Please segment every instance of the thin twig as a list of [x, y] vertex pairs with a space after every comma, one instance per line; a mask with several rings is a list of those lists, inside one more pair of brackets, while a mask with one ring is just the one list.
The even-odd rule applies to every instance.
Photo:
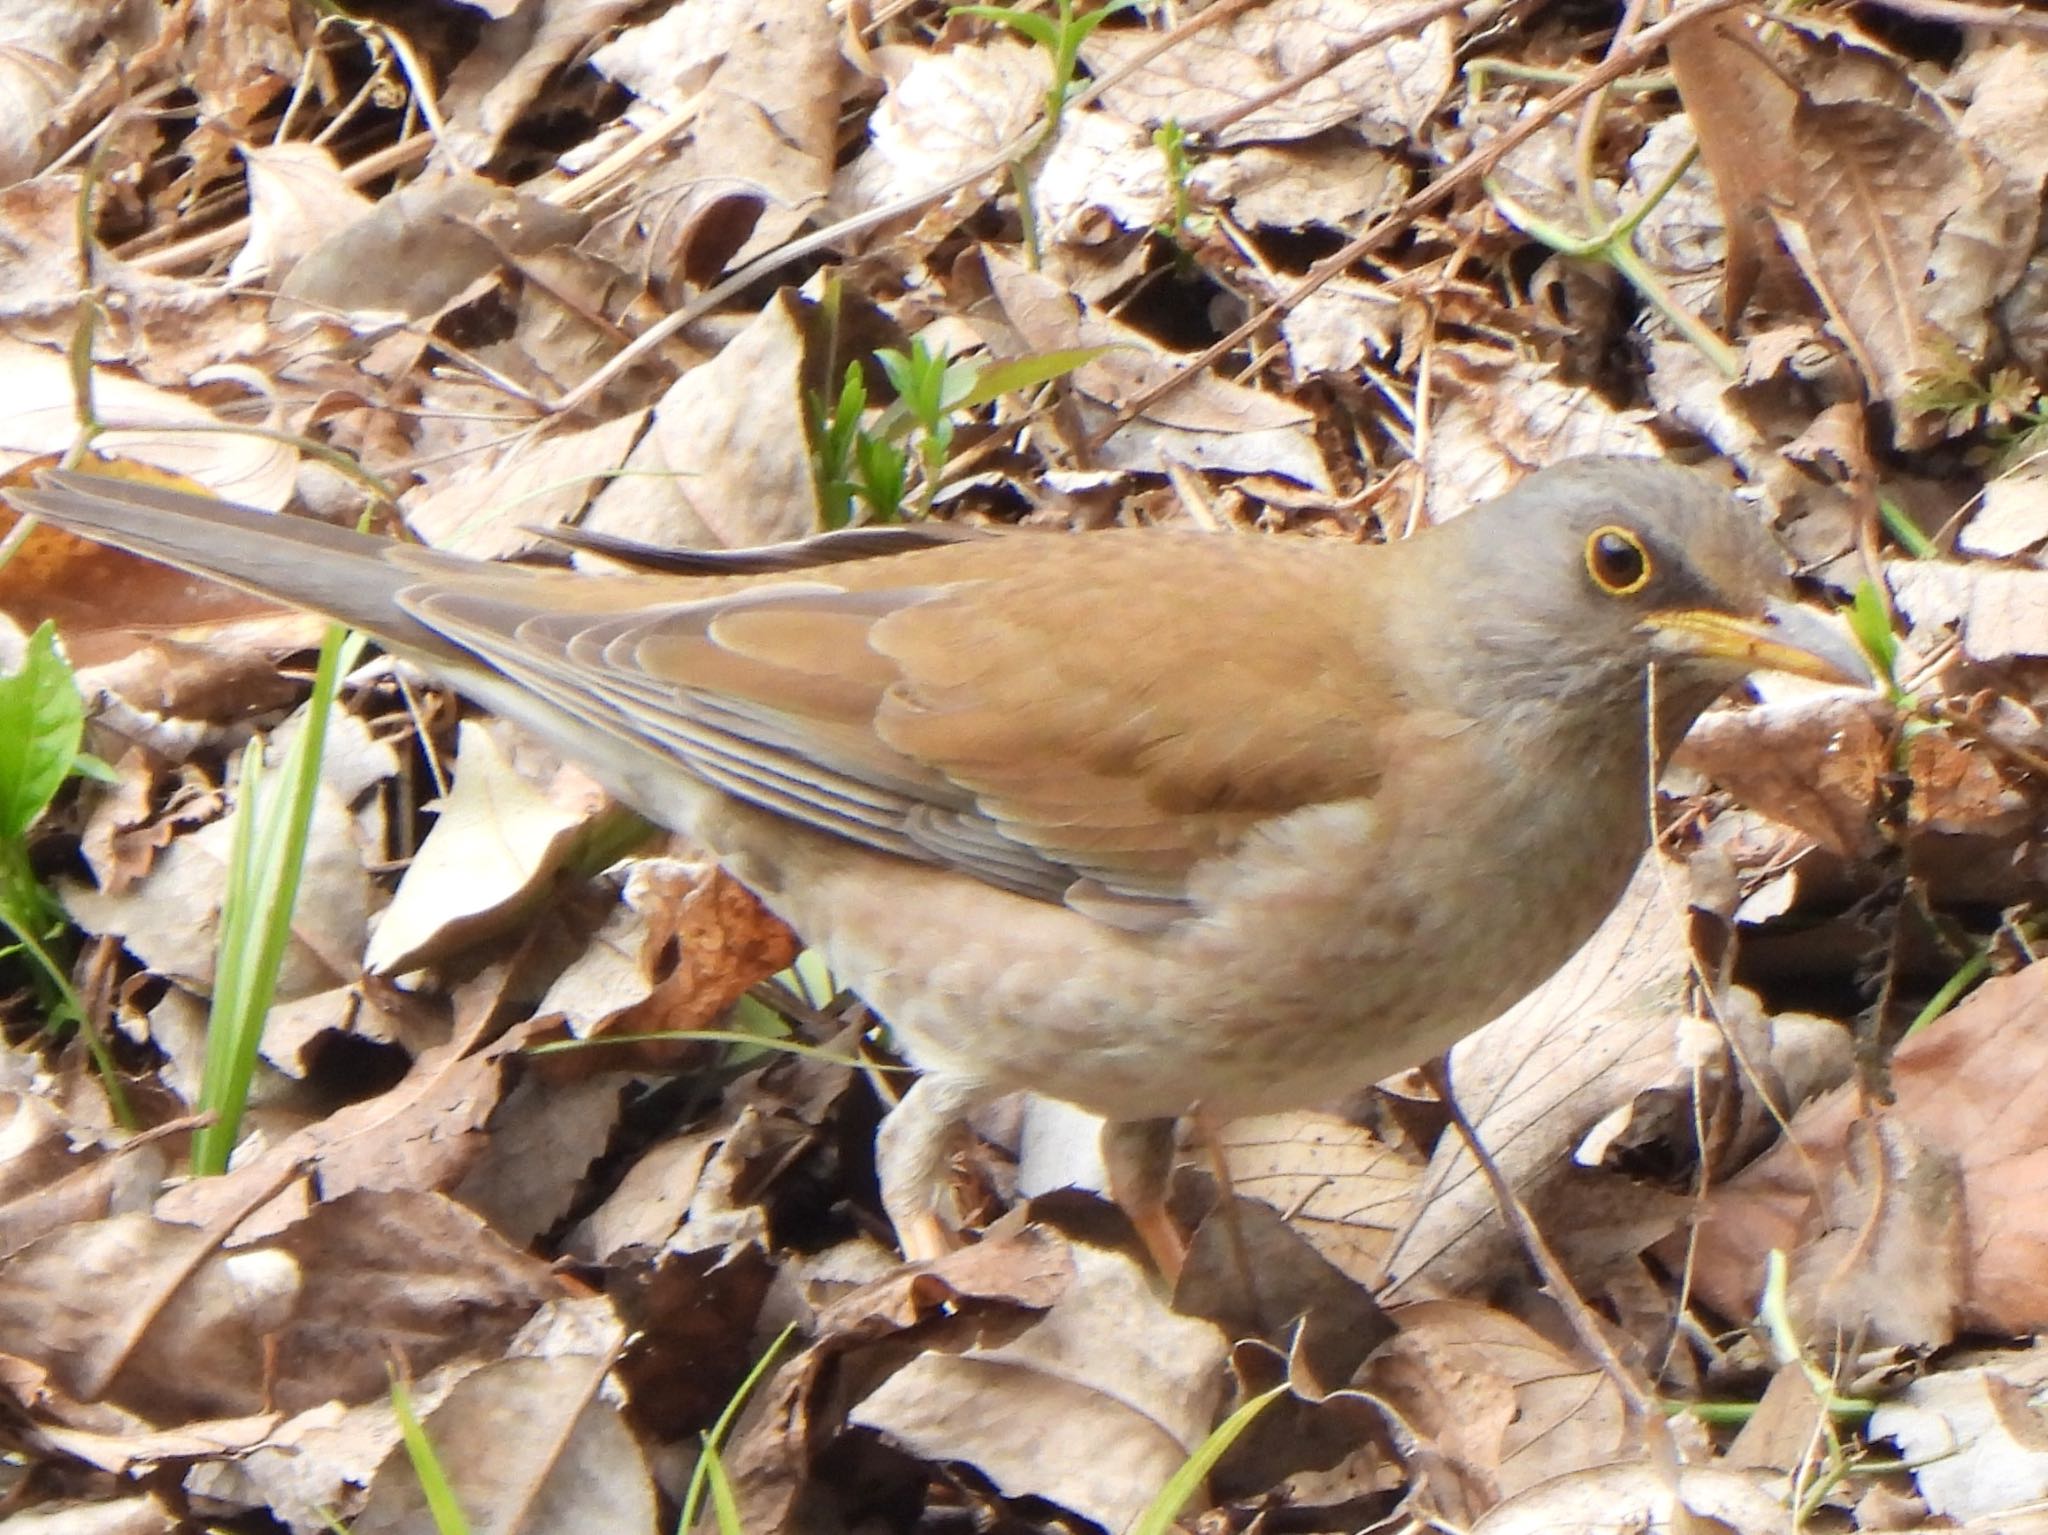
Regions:
[[1579, 80], [1483, 149], [1475, 151], [1426, 187], [1407, 198], [1356, 239], [1314, 265], [1292, 293], [1266, 307], [1188, 361], [1187, 365], [1130, 399], [1110, 423], [1088, 438], [1083, 451], [1095, 450], [1154, 403], [1234, 349], [1278, 315], [1287, 312], [1368, 253], [1384, 245], [1462, 189], [1479, 181], [1508, 153], [1535, 136], [1560, 115], [1635, 70], [1677, 32], [1707, 16], [1739, 6], [1744, 0], [1702, 0], [1645, 29], [1629, 47], [1613, 52]]

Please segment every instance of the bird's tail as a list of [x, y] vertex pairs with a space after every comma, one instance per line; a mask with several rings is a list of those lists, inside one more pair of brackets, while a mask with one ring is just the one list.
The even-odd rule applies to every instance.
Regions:
[[404, 545], [305, 518], [272, 514], [224, 501], [105, 476], [52, 472], [43, 474], [34, 489], [7, 489], [5, 499], [17, 510], [88, 539], [245, 589], [265, 598], [307, 608], [374, 635], [399, 648], [438, 655], [449, 645], [402, 608], [398, 595], [436, 560], [427, 550], [407, 549], [403, 563], [393, 554]]

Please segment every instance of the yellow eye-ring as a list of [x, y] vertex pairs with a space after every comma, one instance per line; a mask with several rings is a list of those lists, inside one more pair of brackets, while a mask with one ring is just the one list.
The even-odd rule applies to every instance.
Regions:
[[1622, 527], [1607, 524], [1589, 535], [1585, 548], [1585, 560], [1589, 574], [1601, 589], [1613, 596], [1633, 595], [1647, 585], [1652, 575], [1652, 563], [1647, 550], [1636, 535]]

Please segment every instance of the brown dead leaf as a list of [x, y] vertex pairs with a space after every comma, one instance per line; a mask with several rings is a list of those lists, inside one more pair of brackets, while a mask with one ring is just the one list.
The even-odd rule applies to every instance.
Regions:
[[[1374, 7], [1317, 0], [1277, 0], [1246, 8], [1222, 24], [1189, 31], [1176, 46], [1132, 71], [1103, 93], [1106, 107], [1149, 128], [1171, 120], [1202, 134], [1209, 119], [1233, 119], [1212, 136], [1225, 145], [1297, 141], [1345, 124], [1371, 143], [1398, 143], [1433, 111], [1451, 85], [1457, 30], [1450, 20], [1436, 20], [1411, 35], [1398, 35], [1343, 57], [1347, 45], [1385, 19]], [[1081, 55], [1099, 77], [1121, 71], [1154, 41], [1144, 32], [1104, 28], [1091, 35]], [[1240, 117], [1238, 111], [1270, 93], [1277, 98]]]
[[1903, 445], [1924, 444], [1942, 436], [1941, 417], [1913, 403], [1912, 393], [1926, 378], [1987, 355], [1990, 307], [2017, 281], [2039, 214], [2024, 193], [1891, 59], [1842, 32], [1822, 38], [1783, 28], [1765, 45], [1747, 23], [1724, 14], [1695, 26], [1673, 55], [1701, 131], [1702, 154], [1719, 182], [1735, 238], [1730, 279], [1754, 272], [1763, 260], [1762, 219], [1767, 215], [1871, 386], [1895, 411], [1895, 438]]
[[[1194, 467], [1281, 475], [1327, 492], [1329, 475], [1308, 428], [1308, 413], [1274, 394], [1207, 375], [1198, 375], [1147, 408], [1137, 421], [1111, 438], [1101, 451], [1101, 462], [1112, 467], [1161, 471], [1169, 461]], [[998, 252], [985, 249], [983, 257], [1001, 316], [1015, 337], [992, 336], [992, 350], [1038, 353], [1102, 345], [1111, 350], [1076, 370], [1071, 381], [1084, 402], [1083, 421], [1105, 425], [1114, 411], [1179, 368], [1179, 363], [1129, 327], [1085, 312], [1065, 290]]]
[[1548, 1479], [1610, 1461], [1630, 1443], [1624, 1401], [1612, 1383], [1524, 1324], [1503, 1313], [1460, 1301], [1429, 1301], [1397, 1309], [1392, 1316], [1400, 1331], [1368, 1361], [1360, 1384], [1393, 1405], [1408, 1424], [1422, 1432], [1466, 1484], [1470, 1507], [1481, 1508]]
[[160, 1425], [260, 1409], [273, 1401], [293, 1409], [339, 1396], [358, 1401], [384, 1390], [387, 1350], [397, 1338], [419, 1368], [509, 1334], [550, 1289], [544, 1266], [511, 1251], [463, 1211], [432, 1197], [365, 1195], [320, 1209], [272, 1242], [244, 1249], [221, 1250], [214, 1234], [137, 1213], [60, 1229], [12, 1257], [0, 1279], [0, 1308], [12, 1354], [49, 1370], [53, 1384], [76, 1401], [108, 1400]]
[[[274, 510], [289, 494], [296, 454], [261, 437], [224, 434], [220, 418], [185, 392], [155, 387], [114, 368], [95, 369], [92, 385], [95, 409], [112, 430], [95, 437], [93, 447], [100, 457], [128, 460], [205, 485], [225, 497]], [[70, 448], [76, 431], [74, 389], [67, 358], [56, 349], [31, 345], [12, 336], [0, 336], [0, 470], [12, 471], [32, 461], [50, 463]]]
[[1979, 509], [1965, 522], [1957, 535], [1957, 547], [1964, 552], [1995, 558], [2010, 558], [2048, 542], [2048, 466], [2028, 463], [1987, 483]]
[[220, 1178], [193, 1180], [170, 1190], [157, 1205], [158, 1214], [179, 1220], [212, 1220], [243, 1205], [248, 1189], [284, 1187], [284, 1194], [260, 1208], [236, 1229], [242, 1241], [275, 1232], [300, 1215], [314, 1196], [330, 1200], [351, 1191], [444, 1191], [454, 1186], [488, 1149], [487, 1131], [503, 1097], [523, 1066], [521, 1051], [535, 1032], [530, 1024], [519, 1027], [474, 1055], [461, 1038], [421, 1055], [406, 1078], [391, 1090], [349, 1105], [247, 1156]]
[[803, 537], [818, 529], [818, 501], [808, 453], [804, 401], [807, 341], [802, 311], [792, 295], [774, 299], [712, 360], [678, 379], [654, 406], [651, 421], [616, 477], [600, 490], [581, 526], [594, 531], [665, 547], [743, 548]]
[[[1791, 1139], [1706, 1198], [1699, 1229], [1696, 1278], [1700, 1295], [1725, 1316], [1746, 1317], [1756, 1305], [1765, 1255], [1773, 1249], [1797, 1253], [1827, 1228], [1879, 1232], [1895, 1206], [1904, 1232], [1960, 1231], [1959, 1286], [1946, 1318], [1929, 1321], [1927, 1306], [1905, 1304], [1888, 1314], [1879, 1295], [1876, 1321], [1910, 1321], [1920, 1334], [1952, 1327], [2025, 1332], [2048, 1324], [2048, 1234], [2035, 1193], [2048, 1161], [2048, 1060], [2040, 1059], [2048, 1047], [2035, 1023], [2048, 987], [2048, 966], [2036, 965], [1988, 983], [1952, 1013], [1899, 1048], [1890, 1071], [1896, 1101], [1882, 1116], [1907, 1138], [1887, 1140], [1893, 1129], [1871, 1130], [1854, 1088], [1843, 1088], [1803, 1109], [1793, 1122]], [[1937, 1255], [1945, 1236], [1920, 1255], [1927, 1282], [1942, 1277]], [[1922, 1153], [1901, 1164], [1886, 1147], [1915, 1145]], [[1910, 1273], [1915, 1249], [1907, 1243], [1896, 1273]]]
[[711, 1026], [753, 986], [793, 964], [799, 951], [794, 935], [745, 888], [715, 865], [664, 858], [635, 860], [626, 866], [618, 905], [586, 950], [553, 984], [536, 1011], [562, 1014], [572, 1035], [580, 1038], [688, 1031]]
[[315, 144], [286, 142], [238, 146], [247, 169], [249, 192], [249, 237], [229, 266], [229, 279], [237, 283], [260, 283], [270, 278], [272, 286], [336, 229], [367, 215], [374, 205], [347, 181], [329, 149]]
[[1215, 1138], [1236, 1192], [1278, 1210], [1332, 1264], [1362, 1284], [1376, 1281], [1396, 1238], [1410, 1218], [1421, 1188], [1422, 1169], [1416, 1161], [1385, 1145], [1365, 1129], [1329, 1115], [1304, 1113], [1240, 1119], [1222, 1127]]
[[1644, 1462], [1619, 1462], [1579, 1471], [1529, 1489], [1495, 1506], [1470, 1527], [1470, 1535], [1554, 1535], [1565, 1529], [1584, 1535], [1659, 1535], [1685, 1530], [1712, 1530], [1718, 1535], [1776, 1535], [1788, 1526], [1787, 1490], [1778, 1476], [1696, 1464], [1677, 1468]]
[[[1570, 1152], [1614, 1107], [1653, 1087], [1689, 1076], [1676, 1051], [1691, 977], [1682, 912], [1666, 892], [1657, 858], [1646, 859], [1618, 906], [1584, 947], [1547, 983], [1496, 1021], [1454, 1047], [1449, 1060], [1453, 1091], [1509, 1183], [1533, 1209], [1539, 1226], [1595, 1264], [1642, 1249], [1684, 1215], [1684, 1202], [1622, 1181], [1596, 1199], [1596, 1187], [1612, 1177], [1575, 1167]], [[1449, 1134], [1440, 1141], [1423, 1183], [1418, 1211], [1387, 1260], [1386, 1294], [1453, 1293], [1484, 1282], [1513, 1247], [1499, 1221], [1494, 1195], [1460, 1138]]]
[[424, 543], [479, 559], [521, 556], [551, 547], [539, 530], [576, 521], [597, 492], [626, 461], [647, 420], [646, 412], [628, 412], [594, 427], [520, 439], [508, 449], [476, 456], [407, 507], [406, 524]]
[[160, 1188], [168, 1160], [160, 1134], [138, 1136], [105, 1153], [89, 1147], [74, 1148], [59, 1115], [40, 1099], [0, 1093], [0, 1202], [0, 1258], [10, 1254], [61, 1228], [146, 1208]]
[[890, 88], [871, 120], [869, 147], [836, 180], [833, 202], [847, 209], [882, 206], [947, 184], [990, 159], [1037, 120], [1050, 82], [1049, 61], [1044, 51], [1006, 34], [985, 41], [940, 51], [887, 47], [875, 50], [873, 60], [890, 79]]
[[1427, 477], [1427, 503], [1434, 521], [1503, 492], [1528, 470], [1577, 454], [1654, 454], [1657, 450], [1641, 413], [1617, 411], [1591, 390], [1565, 383], [1555, 369], [1475, 346], [1437, 347], [1434, 364], [1442, 399], [1422, 463]]
[[1792, 1471], [1806, 1464], [1822, 1432], [1822, 1421], [1826, 1406], [1803, 1360], [1782, 1365], [1771, 1378], [1753, 1412], [1730, 1445], [1725, 1460], [1730, 1468]]
[[1045, 1497], [1109, 1529], [1122, 1529], [1149, 1504], [1210, 1429], [1220, 1396], [1224, 1339], [1214, 1327], [1169, 1312], [1140, 1268], [1128, 1258], [1078, 1244], [1070, 1248], [1074, 1285], [1039, 1318], [998, 1341], [953, 1328], [854, 1404], [848, 1421], [874, 1430], [919, 1456], [970, 1464], [1008, 1497]]
[[[575, 1356], [512, 1359], [488, 1365], [460, 1380], [422, 1424], [471, 1529], [528, 1531], [533, 1535], [583, 1535], [591, 1530], [644, 1531], [654, 1527], [658, 1495], [646, 1461], [616, 1405], [600, 1396], [608, 1360]], [[410, 1535], [432, 1523], [421, 1481], [405, 1448], [394, 1448], [368, 1489], [366, 1504], [349, 1528], [364, 1535]]]
[[362, 331], [373, 332], [403, 321], [421, 321], [435, 315], [495, 277], [512, 256], [575, 236], [577, 221], [572, 213], [471, 175], [457, 174], [414, 182], [374, 204], [352, 222], [326, 229], [322, 238], [275, 286], [274, 320], [315, 324], [337, 318]]
[[1907, 815], [1913, 830], [1952, 836], [1972, 836], [2005, 842], [2030, 830], [2034, 810], [2026, 794], [2006, 780], [1993, 753], [1947, 732], [1920, 732], [1906, 740], [1906, 768], [1913, 784]]
[[1674, 35], [1667, 51], [1673, 75], [1721, 204], [1726, 243], [1722, 321], [1732, 328], [1767, 272], [1789, 275], [1789, 264], [1772, 228], [1773, 201], [1794, 178], [1789, 132], [1797, 91], [1774, 67], [1752, 29], [1739, 17], [1718, 11], [1693, 22]]
[[1887, 564], [1885, 574], [1900, 610], [1909, 617], [1916, 631], [1952, 626], [1958, 628], [1965, 653], [1973, 660], [1987, 664], [2017, 658], [2048, 657], [2048, 571], [1930, 561], [1900, 561]]
[[1947, 1520], [1998, 1519], [2001, 1527], [2010, 1528], [1999, 1516], [2048, 1499], [2048, 1421], [2037, 1404], [2038, 1382], [2025, 1378], [2038, 1372], [2039, 1344], [2019, 1356], [1911, 1380], [1896, 1397], [1879, 1405], [1870, 1422], [1871, 1436], [1895, 1441], [1903, 1458], [1913, 1466], [1913, 1478], [1931, 1513]]
[[[759, 1394], [759, 1405], [726, 1456], [746, 1529], [805, 1528], [831, 1516], [836, 1499], [820, 1481], [819, 1457], [834, 1446], [858, 1458], [868, 1435], [846, 1436], [847, 1392], [878, 1383], [908, 1355], [904, 1345], [922, 1344], [933, 1334], [1005, 1336], [1070, 1292], [1077, 1278], [1070, 1246], [1039, 1227], [989, 1239], [930, 1264], [899, 1266], [882, 1278], [841, 1295], [815, 1315], [813, 1345], [781, 1371]], [[878, 1483], [902, 1480], [899, 1464], [891, 1474], [878, 1468]]]
[[578, 844], [610, 802], [581, 769], [559, 767], [544, 788], [522, 775], [501, 743], [503, 728], [465, 720], [460, 727], [457, 771], [448, 797], [363, 953], [363, 967], [374, 974], [400, 974], [510, 929], [545, 897]]
[[1841, 1158], [1819, 1199], [1818, 1228], [1791, 1257], [1787, 1304], [1802, 1336], [1847, 1338], [1917, 1349], [1941, 1348], [1954, 1339], [1966, 1259], [1959, 1169], [1952, 1158], [1920, 1145], [1907, 1123], [1880, 1113], [1861, 1124], [1843, 1141]]
[[[381, 837], [360, 825], [354, 808], [362, 792], [361, 764], [366, 761], [392, 765], [390, 747], [372, 741], [360, 719], [336, 708], [328, 726], [334, 750], [324, 758], [310, 826], [303, 874], [278, 986], [278, 996], [287, 1000], [334, 988], [357, 973], [370, 919], [384, 897], [366, 868], [366, 858], [382, 855]], [[149, 969], [202, 996], [211, 993], [218, 923], [226, 890], [233, 820], [222, 817], [174, 839], [142, 877], [121, 890], [101, 889], [76, 879], [59, 882], [59, 892], [73, 921], [92, 934], [115, 937]], [[289, 733], [272, 736], [266, 756], [274, 763]], [[363, 749], [360, 755], [349, 750], [352, 740]]]
[[1749, 709], [1713, 711], [1699, 721], [1675, 756], [1677, 763], [1726, 788], [1745, 806], [1800, 831], [1842, 857], [1870, 857], [1883, 843], [1875, 818], [1882, 803], [1881, 784], [1891, 765], [1889, 709], [1879, 699], [1831, 690]]

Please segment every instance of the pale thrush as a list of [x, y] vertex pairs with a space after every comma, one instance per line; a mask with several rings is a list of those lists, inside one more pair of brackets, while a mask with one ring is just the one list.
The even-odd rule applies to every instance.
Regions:
[[88, 537], [335, 616], [540, 734], [643, 813], [704, 843], [881, 1013], [923, 1074], [885, 1124], [878, 1153], [886, 1209], [912, 1254], [935, 1249], [949, 1129], [989, 1095], [1029, 1088], [1105, 1115], [1113, 1184], [1161, 1251], [1160, 1176], [1173, 1118], [1196, 1105], [1218, 1117], [1326, 1102], [1441, 1051], [1546, 979], [1607, 913], [1646, 845], [1651, 765], [1729, 685], [1760, 666], [1837, 678], [1842, 670], [1780, 627], [1790, 587], [1779, 551], [1757, 518], [1701, 474], [1645, 459], [1580, 459], [1532, 475], [1508, 494], [1411, 538], [1383, 544], [1143, 530], [956, 538], [917, 530], [829, 537], [762, 557], [645, 556], [668, 570], [605, 575], [495, 565], [104, 477], [61, 474], [7, 497], [21, 510]]

